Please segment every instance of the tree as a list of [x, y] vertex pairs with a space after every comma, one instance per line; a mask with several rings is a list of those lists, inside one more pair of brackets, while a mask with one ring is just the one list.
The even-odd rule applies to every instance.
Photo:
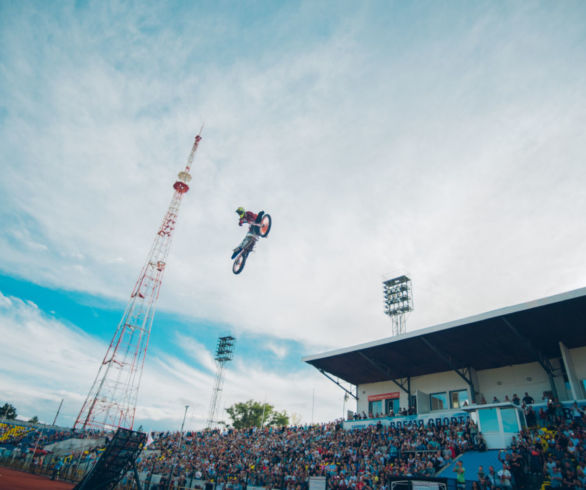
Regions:
[[226, 410], [232, 421], [232, 426], [236, 429], [267, 426], [286, 426], [289, 422], [289, 418], [286, 411], [280, 412], [275, 411], [273, 406], [267, 403], [262, 403], [251, 400], [244, 403], [237, 403], [226, 409]]
[[17, 413], [16, 409], [13, 405], [6, 403], [1, 407], [0, 408], [0, 418], [4, 418], [7, 419], [12, 420], [16, 419]]
[[265, 425], [275, 426], [279, 427], [286, 426], [289, 424], [289, 417], [285, 409], [281, 412], [273, 411], [271, 415], [271, 417], [268, 424]]
[[29, 421], [29, 423], [35, 423], [33, 424], [39, 423], [39, 420], [37, 416], [36, 415], [32, 417]]

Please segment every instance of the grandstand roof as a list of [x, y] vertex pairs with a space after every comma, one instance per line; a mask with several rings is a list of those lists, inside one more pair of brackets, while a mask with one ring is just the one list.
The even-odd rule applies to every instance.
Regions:
[[442, 324], [355, 346], [304, 357], [303, 360], [317, 368], [354, 385], [383, 381], [470, 367], [480, 370], [537, 361], [540, 354], [548, 358], [560, 357], [559, 340], [570, 349], [586, 345], [586, 287], [576, 290]]

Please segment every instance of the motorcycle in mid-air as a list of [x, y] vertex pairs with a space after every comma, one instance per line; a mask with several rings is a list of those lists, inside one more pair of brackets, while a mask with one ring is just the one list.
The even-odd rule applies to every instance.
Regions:
[[263, 214], [258, 223], [251, 224], [247, 234], [240, 245], [234, 249], [232, 257], [234, 260], [232, 270], [234, 274], [239, 274], [243, 269], [249, 254], [252, 252], [256, 243], [260, 237], [266, 238], [269, 233], [271, 228], [272, 220], [270, 214]]

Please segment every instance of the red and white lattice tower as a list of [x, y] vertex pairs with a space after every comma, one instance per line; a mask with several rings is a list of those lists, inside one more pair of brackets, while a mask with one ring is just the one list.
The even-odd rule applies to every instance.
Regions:
[[129, 429], [133, 428], [139, 388], [156, 305], [182, 197], [189, 190], [190, 174], [193, 159], [201, 138], [201, 131], [196, 137], [184, 170], [180, 172], [173, 186], [175, 191], [171, 202], [156, 236], [148, 257], [131, 294], [130, 300], [114, 335], [91, 388], [73, 427], [86, 429], [114, 429], [120, 427]]

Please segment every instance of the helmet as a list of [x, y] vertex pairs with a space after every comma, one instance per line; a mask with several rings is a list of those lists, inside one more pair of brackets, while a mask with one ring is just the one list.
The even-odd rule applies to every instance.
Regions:
[[245, 213], [245, 209], [243, 207], [239, 207], [236, 209], [236, 213], [241, 217], [243, 217]]

